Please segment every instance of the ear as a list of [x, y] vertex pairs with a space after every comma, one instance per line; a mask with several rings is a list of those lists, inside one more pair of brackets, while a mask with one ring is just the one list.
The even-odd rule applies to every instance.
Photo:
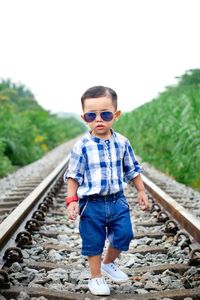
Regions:
[[120, 118], [121, 114], [121, 111], [119, 110], [118, 109], [115, 113], [115, 121], [116, 121]]
[[85, 122], [84, 117], [82, 114], [81, 117], [86, 124], [86, 120]]

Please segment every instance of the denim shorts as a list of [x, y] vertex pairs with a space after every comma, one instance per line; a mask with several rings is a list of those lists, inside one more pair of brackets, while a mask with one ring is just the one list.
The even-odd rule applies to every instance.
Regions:
[[82, 255], [93, 256], [102, 254], [105, 243], [106, 238], [108, 238], [110, 246], [121, 251], [127, 251], [130, 243], [133, 237], [133, 233], [132, 226], [130, 218], [130, 213], [129, 206], [125, 197], [123, 193], [117, 193], [111, 195], [105, 196], [97, 195], [89, 196], [79, 200], [79, 210], [80, 218], [79, 229], [82, 240]]

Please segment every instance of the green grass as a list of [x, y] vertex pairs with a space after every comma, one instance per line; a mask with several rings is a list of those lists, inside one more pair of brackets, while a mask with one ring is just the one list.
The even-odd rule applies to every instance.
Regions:
[[115, 129], [129, 138], [135, 150], [136, 154], [140, 156], [146, 161], [167, 174], [173, 177], [178, 181], [194, 188], [200, 190], [200, 69], [187, 71], [183, 76], [179, 78], [179, 82], [174, 86], [167, 87], [166, 91], [160, 94], [157, 98], [129, 113], [125, 113], [115, 125]]

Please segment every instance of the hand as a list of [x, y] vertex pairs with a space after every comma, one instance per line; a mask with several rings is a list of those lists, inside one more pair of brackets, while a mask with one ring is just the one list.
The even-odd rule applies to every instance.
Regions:
[[67, 213], [70, 220], [75, 220], [77, 218], [79, 210], [78, 203], [77, 201], [74, 201], [70, 203], [67, 208]]
[[146, 191], [142, 191], [138, 192], [138, 202], [139, 206], [142, 210], [146, 210], [150, 209], [151, 206], [148, 200], [148, 198], [145, 192]]

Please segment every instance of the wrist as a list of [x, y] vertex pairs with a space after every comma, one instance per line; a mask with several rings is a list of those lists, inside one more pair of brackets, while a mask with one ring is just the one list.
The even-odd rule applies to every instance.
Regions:
[[71, 202], [77, 202], [78, 200], [78, 196], [76, 195], [68, 197], [65, 198], [66, 203], [67, 207]]

